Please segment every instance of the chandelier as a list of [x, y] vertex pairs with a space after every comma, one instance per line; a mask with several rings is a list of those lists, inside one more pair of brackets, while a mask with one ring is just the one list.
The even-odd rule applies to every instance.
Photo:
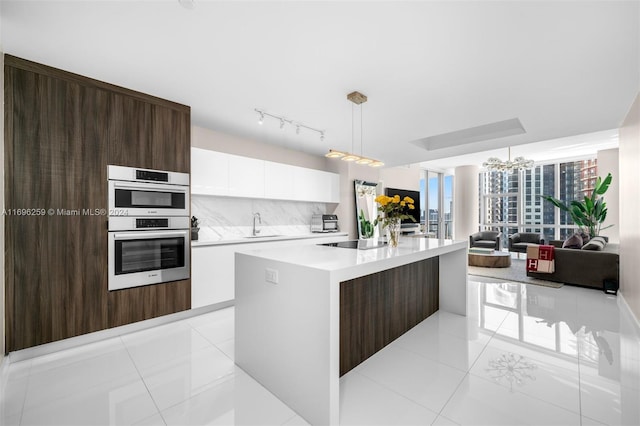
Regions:
[[505, 171], [510, 172], [510, 171], [530, 169], [534, 166], [534, 160], [528, 160], [521, 156], [514, 158], [512, 162], [511, 158], [510, 147], [508, 149], [508, 161], [503, 161], [496, 157], [491, 157], [486, 160], [483, 164], [483, 168], [484, 167], [491, 171]]
[[[349, 152], [330, 149], [326, 155], [324, 156], [328, 158], [338, 159], [349, 162], [355, 162], [356, 164], [367, 165], [371, 167], [380, 167], [384, 165], [383, 161], [363, 156], [362, 153], [363, 149], [362, 134], [362, 106], [361, 104], [367, 101], [367, 97], [359, 92], [355, 91], [347, 95], [347, 99], [355, 105], [360, 105], [360, 121], [361, 129], [360, 134], [361, 154], [359, 155]], [[352, 151], [354, 151], [354, 107], [352, 104]]]

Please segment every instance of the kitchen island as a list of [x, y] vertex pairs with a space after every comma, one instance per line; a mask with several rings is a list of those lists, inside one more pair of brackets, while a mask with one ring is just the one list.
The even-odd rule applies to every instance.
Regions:
[[409, 237], [402, 239], [396, 248], [384, 247], [362, 250], [318, 245], [275, 249], [242, 251], [235, 254], [235, 358], [238, 365], [312, 424], [339, 424], [339, 377], [425, 318], [439, 309], [466, 316], [467, 242]]

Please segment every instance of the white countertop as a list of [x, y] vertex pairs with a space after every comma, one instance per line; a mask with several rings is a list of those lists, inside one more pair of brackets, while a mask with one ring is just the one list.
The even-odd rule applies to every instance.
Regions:
[[364, 273], [371, 273], [428, 258], [437, 256], [457, 250], [466, 250], [468, 242], [464, 240], [454, 241], [456, 240], [402, 237], [397, 248], [393, 248], [386, 246], [378, 248], [362, 250], [318, 245], [308, 245], [300, 247], [289, 247], [265, 249], [253, 249], [249, 247], [238, 252], [261, 258], [330, 272], [341, 271], [353, 276], [360, 276]]
[[346, 236], [349, 234], [345, 232], [333, 232], [329, 233], [314, 233], [291, 235], [278, 235], [254, 237], [233, 237], [229, 239], [205, 240], [192, 241], [191, 244], [192, 248], [215, 245], [242, 244], [258, 243], [262, 242], [290, 240], [301, 239], [322, 238], [342, 236]]

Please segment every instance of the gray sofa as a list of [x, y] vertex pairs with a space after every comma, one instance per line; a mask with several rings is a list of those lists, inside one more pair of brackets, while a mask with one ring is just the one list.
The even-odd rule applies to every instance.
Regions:
[[550, 274], [546, 273], [537, 273], [527, 271], [527, 276], [539, 279], [598, 289], [602, 290], [604, 280], [615, 280], [617, 283], [619, 279], [619, 244], [607, 243], [601, 251], [563, 248], [554, 248], [555, 268], [555, 272]]

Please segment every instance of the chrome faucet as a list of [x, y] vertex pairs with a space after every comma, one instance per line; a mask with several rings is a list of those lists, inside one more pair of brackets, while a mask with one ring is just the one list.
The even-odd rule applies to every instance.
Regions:
[[260, 213], [257, 213], [257, 212], [253, 214], [253, 225], [252, 236], [258, 236], [256, 235], [260, 233], [260, 230], [257, 230], [256, 227], [256, 217], [261, 225], [262, 224], [261, 219]]

